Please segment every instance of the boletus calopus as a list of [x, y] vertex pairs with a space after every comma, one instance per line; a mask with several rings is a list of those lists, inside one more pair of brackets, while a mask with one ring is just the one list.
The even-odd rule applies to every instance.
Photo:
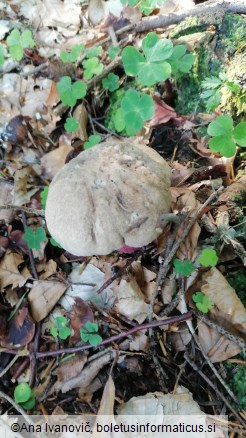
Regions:
[[45, 214], [48, 229], [53, 237], [64, 249], [77, 256], [105, 255], [126, 245], [134, 247], [140, 247], [148, 244], [158, 237], [162, 231], [162, 217], [170, 211], [171, 198], [170, 191], [170, 168], [163, 158], [154, 150], [146, 146], [139, 146], [126, 141], [109, 140], [81, 153], [62, 168], [56, 175], [50, 185], [48, 195]]

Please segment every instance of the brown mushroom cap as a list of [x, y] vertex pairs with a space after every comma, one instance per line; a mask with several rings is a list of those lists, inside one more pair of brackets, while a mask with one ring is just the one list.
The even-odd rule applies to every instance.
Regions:
[[161, 216], [170, 211], [171, 198], [170, 191], [170, 178], [171, 172], [169, 166], [159, 154], [147, 146], [138, 146], [125, 141], [109, 140], [81, 153], [62, 168], [56, 175], [50, 185], [48, 195], [45, 214], [48, 228], [54, 239], [65, 249], [76, 256], [105, 255], [125, 245], [140, 247], [153, 241], [161, 232]]

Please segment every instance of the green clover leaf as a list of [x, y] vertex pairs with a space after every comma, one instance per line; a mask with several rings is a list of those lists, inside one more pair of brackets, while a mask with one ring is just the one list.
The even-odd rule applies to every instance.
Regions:
[[98, 57], [102, 52], [102, 46], [95, 46], [89, 49], [86, 49], [85, 54], [87, 58]]
[[168, 61], [170, 64], [172, 69], [172, 73], [174, 73], [178, 71], [178, 70], [184, 73], [188, 72], [191, 68], [195, 60], [195, 56], [191, 54], [186, 54], [186, 47], [183, 45], [176, 45], [173, 50], [173, 52]]
[[174, 259], [173, 263], [174, 267], [175, 270], [177, 274], [181, 274], [188, 277], [195, 269], [195, 265], [188, 260], [186, 260], [182, 261], [178, 259]]
[[213, 306], [213, 304], [207, 296], [203, 293], [199, 291], [192, 295], [192, 298], [196, 305], [197, 309], [203, 313], [208, 313], [208, 312]]
[[99, 62], [98, 58], [94, 57], [84, 61], [83, 63], [84, 71], [84, 75], [85, 79], [89, 80], [90, 79], [95, 75], [96, 75], [102, 72], [103, 68], [103, 64]]
[[98, 324], [90, 321], [87, 321], [85, 325], [85, 328], [81, 328], [80, 331], [81, 340], [84, 342], [89, 342], [90, 344], [91, 345], [95, 347], [101, 343], [103, 341], [102, 340], [101, 336], [97, 334], [98, 330]]
[[119, 54], [120, 50], [119, 46], [112, 46], [112, 45], [108, 47], [108, 55], [111, 61], [115, 59], [118, 54]]
[[125, 71], [126, 74], [130, 76], [137, 76], [141, 84], [149, 86], [154, 85], [155, 83], [163, 81], [169, 77], [171, 73], [171, 67], [169, 63], [164, 61], [166, 59], [171, 56], [173, 49], [173, 45], [171, 41], [166, 39], [161, 40], [154, 32], [150, 32], [143, 40], [142, 47], [144, 55], [139, 52], [135, 47], [128, 46], [122, 50], [122, 60]]
[[209, 147], [212, 151], [217, 152], [218, 152], [222, 155], [229, 158], [230, 157], [234, 155], [236, 151], [236, 145], [234, 141], [233, 140], [232, 136], [222, 135], [215, 137], [209, 141]]
[[45, 231], [42, 227], [38, 227], [34, 232], [31, 227], [27, 227], [24, 233], [23, 237], [27, 244], [30, 249], [35, 249], [39, 250], [40, 248], [40, 244], [46, 240], [46, 236]]
[[66, 131], [70, 133], [74, 132], [78, 129], [79, 125], [78, 121], [73, 117], [68, 117], [70, 118], [67, 118], [65, 123], [64, 126]]
[[238, 145], [242, 147], [246, 147], [246, 122], [240, 122], [234, 129], [232, 133], [235, 140]]
[[109, 73], [109, 75], [105, 78], [102, 79], [103, 88], [112, 92], [119, 88], [119, 76], [118, 76], [113, 73]]
[[30, 48], [34, 47], [35, 43], [35, 42], [32, 37], [32, 32], [29, 30], [25, 30], [21, 35], [19, 30], [17, 29], [13, 29], [10, 34], [7, 38], [7, 45], [8, 43], [10, 53], [13, 59], [17, 61], [21, 60], [24, 54], [24, 48]]
[[71, 78], [68, 76], [63, 76], [59, 81], [57, 84], [57, 88], [60, 96], [61, 101], [66, 105], [73, 107], [76, 103], [78, 99], [82, 99], [86, 94], [86, 88], [87, 88], [85, 83], [81, 81], [76, 81], [76, 82], [72, 84]]
[[52, 236], [50, 239], [50, 243], [55, 247], [62, 248], [60, 244], [57, 242], [56, 241]]
[[63, 51], [60, 53], [60, 57], [63, 62], [65, 63], [69, 63], [76, 62], [80, 54], [85, 48], [84, 44], [74, 44], [76, 45], [72, 46], [71, 52]]
[[71, 329], [66, 325], [70, 322], [69, 321], [66, 317], [62, 316], [58, 316], [55, 318], [55, 322], [56, 326], [55, 327], [51, 327], [50, 331], [51, 335], [57, 338], [58, 337], [62, 340], [66, 340], [71, 334]]
[[222, 115], [217, 117], [214, 121], [209, 124], [208, 127], [207, 131], [210, 136], [232, 135], [233, 126], [233, 122], [232, 118], [226, 115]]
[[88, 139], [84, 144], [84, 150], [88, 149], [98, 144], [101, 140], [101, 136], [96, 134], [91, 134], [93, 135], [90, 135]]
[[140, 93], [135, 90], [128, 90], [123, 98], [121, 102], [121, 108], [117, 111], [114, 119], [114, 123], [116, 119], [116, 126], [120, 127], [119, 126], [119, 120], [122, 116], [124, 121], [121, 126], [125, 123], [126, 134], [130, 136], [134, 135], [141, 130], [144, 125], [144, 121], [149, 119], [153, 116], [154, 112], [154, 106], [153, 99], [149, 95]]
[[14, 392], [14, 399], [16, 403], [21, 403], [25, 402], [31, 397], [32, 393], [32, 391], [30, 387], [27, 383], [23, 382], [19, 384], [18, 384], [15, 389]]
[[203, 249], [202, 252], [201, 256], [198, 258], [198, 262], [203, 266], [206, 267], [210, 266], [212, 267], [216, 266], [216, 265], [218, 261], [218, 257], [216, 251], [213, 249]]

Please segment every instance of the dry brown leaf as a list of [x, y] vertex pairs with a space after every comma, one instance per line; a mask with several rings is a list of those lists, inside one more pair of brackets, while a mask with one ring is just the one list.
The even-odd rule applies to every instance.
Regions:
[[33, 338], [35, 331], [35, 325], [33, 320], [28, 311], [27, 303], [25, 302], [22, 307], [18, 309], [13, 318], [8, 322], [7, 329], [7, 336], [1, 339], [1, 346], [7, 348], [18, 347], [22, 347], [30, 343]]
[[246, 336], [246, 310], [244, 306], [234, 290], [217, 268], [212, 268], [202, 276], [205, 284], [201, 286], [201, 291], [213, 302], [215, 306], [210, 312], [213, 317], [219, 318], [219, 323], [231, 329], [236, 330], [243, 336]]
[[147, 351], [148, 345], [148, 336], [146, 335], [145, 334], [143, 330], [141, 330], [141, 331], [134, 335], [132, 340], [129, 345], [130, 349], [130, 351]]
[[223, 336], [214, 328], [209, 326], [205, 323], [199, 320], [198, 327], [198, 331], [199, 341], [203, 349], [209, 358], [212, 363], [224, 361], [231, 357], [232, 357], [240, 353], [241, 349], [237, 344], [231, 341], [227, 338]]
[[[7, 181], [0, 181], [0, 205], [13, 204], [13, 194], [12, 196], [13, 185]], [[10, 210], [6, 210], [0, 209], [0, 220], [9, 223], [14, 216], [14, 210], [8, 209]]]
[[38, 322], [45, 318], [50, 312], [55, 305], [59, 300], [67, 288], [66, 284], [56, 281], [35, 281], [32, 288], [28, 295], [28, 299], [30, 306], [32, 315], [35, 321]]
[[117, 299], [114, 305], [116, 311], [130, 320], [134, 319], [140, 324], [145, 320], [148, 313], [148, 304], [145, 303], [144, 296], [136, 281], [136, 279], [132, 277], [129, 281], [122, 279], [118, 287], [116, 285], [113, 289], [115, 295]]
[[57, 375], [59, 383], [60, 382], [66, 382], [79, 375], [84, 367], [87, 361], [87, 355], [85, 354], [77, 354], [76, 356], [66, 361], [56, 369], [55, 374]]
[[14, 177], [14, 189], [13, 204], [16, 205], [20, 206], [30, 201], [31, 197], [40, 189], [36, 187], [29, 188], [28, 181], [30, 177], [33, 173], [31, 166], [26, 166], [21, 169], [17, 170], [16, 171]]
[[79, 138], [83, 141], [86, 141], [88, 138], [87, 131], [88, 113], [86, 109], [84, 104], [83, 103], [79, 105], [76, 108], [73, 113], [73, 117], [78, 121], [79, 125], [78, 129], [75, 131], [74, 136]]
[[29, 271], [25, 267], [20, 273], [18, 266], [24, 261], [21, 255], [11, 252], [9, 249], [5, 254], [3, 258], [0, 263], [0, 285], [2, 289], [12, 284], [12, 288], [16, 288], [17, 286], [22, 287], [26, 283], [27, 279], [30, 275]]
[[[212, 319], [217, 323], [226, 329], [233, 332], [244, 339], [246, 335], [246, 310], [237, 295], [235, 291], [229, 284], [217, 268], [211, 268], [203, 277], [204, 284], [200, 288], [203, 293], [209, 297], [210, 301], [214, 303], [214, 307], [209, 312]], [[215, 328], [207, 326], [203, 321], [198, 323], [199, 340], [205, 352], [213, 363], [223, 361], [239, 353], [241, 349], [238, 345], [220, 334], [218, 332]]]
[[52, 390], [54, 391], [61, 390], [63, 394], [74, 388], [83, 388], [84, 392], [91, 392], [89, 387], [101, 369], [106, 365], [113, 359], [115, 358], [117, 353], [113, 349], [113, 351], [105, 353], [105, 354], [97, 358], [84, 367], [81, 373], [76, 376], [65, 382], [56, 382]]
[[106, 383], [103, 393], [98, 412], [98, 416], [101, 415], [114, 415], [114, 411], [115, 391], [115, 386], [112, 378], [110, 374], [109, 377]]
[[43, 273], [39, 275], [39, 279], [41, 280], [45, 280], [49, 277], [56, 273], [57, 268], [57, 264], [53, 259], [49, 259], [47, 263], [45, 262], [36, 264], [36, 268], [38, 273], [42, 272]]
[[59, 147], [53, 151], [49, 152], [41, 158], [41, 163], [44, 169], [43, 173], [45, 178], [48, 178], [49, 180], [53, 179], [53, 178], [58, 171], [65, 163], [66, 158], [69, 152], [71, 152], [73, 149], [71, 145], [71, 140], [68, 135], [65, 134], [60, 137], [59, 142]]
[[[192, 217], [200, 206], [200, 202], [195, 198], [195, 194], [190, 190], [185, 188], [177, 188], [171, 187], [172, 201], [172, 210], [176, 213], [180, 212], [184, 209], [188, 209], [190, 213], [189, 212], [189, 217]], [[188, 236], [186, 238], [181, 244], [178, 251], [177, 250], [176, 256], [182, 260], [187, 259], [194, 261], [197, 255], [197, 244], [201, 229], [196, 221], [194, 225], [191, 229]], [[184, 221], [178, 230], [177, 237], [181, 236], [187, 225], [187, 221]]]
[[186, 349], [186, 345], [190, 342], [191, 338], [191, 334], [188, 328], [186, 323], [180, 323], [176, 331], [170, 331], [168, 334], [168, 340], [171, 344], [176, 352], [183, 351], [187, 350]]

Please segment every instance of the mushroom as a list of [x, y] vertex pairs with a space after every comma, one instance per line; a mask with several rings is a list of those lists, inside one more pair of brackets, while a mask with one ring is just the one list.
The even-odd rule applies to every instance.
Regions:
[[83, 152], [60, 169], [50, 184], [45, 213], [47, 226], [52, 236], [64, 249], [77, 256], [105, 255], [126, 245], [134, 247], [141, 247], [151, 242], [161, 234], [163, 226], [162, 217], [169, 212], [171, 203], [170, 184], [171, 171], [164, 159], [155, 151], [149, 147], [132, 144], [128, 141], [120, 141], [111, 139]]

